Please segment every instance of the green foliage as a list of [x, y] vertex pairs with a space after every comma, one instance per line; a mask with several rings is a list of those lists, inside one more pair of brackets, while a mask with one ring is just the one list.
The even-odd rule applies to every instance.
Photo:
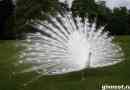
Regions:
[[108, 24], [107, 29], [113, 34], [119, 35], [126, 34], [130, 34], [130, 29], [129, 31], [130, 25], [129, 21], [130, 15], [130, 14], [126, 8], [124, 7], [120, 8], [115, 8], [113, 11], [113, 12], [109, 18], [107, 22], [108, 22]]
[[83, 18], [86, 17], [88, 17], [90, 22], [92, 22], [96, 20], [97, 24], [97, 27], [99, 27], [103, 25], [107, 25], [106, 26], [105, 30], [109, 30], [111, 34], [118, 35], [126, 34], [130, 34], [130, 20], [129, 22], [130, 16], [130, 12], [125, 8], [127, 7], [115, 8], [113, 11], [108, 8], [105, 6], [105, 2], [103, 1], [102, 1], [99, 3], [98, 4], [94, 2], [96, 0], [75, 0], [73, 4], [72, 11], [74, 15], [75, 16], [79, 16]]
[[58, 5], [58, 1], [56, 0], [18, 0], [16, 6], [16, 26], [18, 27], [17, 29], [19, 30], [24, 29], [28, 22], [29, 24], [32, 19], [34, 20], [35, 19], [43, 19], [43, 20], [47, 18], [46, 15], [47, 14], [52, 14], [54, 15], [59, 6]]
[[42, 15], [41, 11], [47, 13], [52, 13], [56, 10], [58, 2], [57, 4], [57, 0], [20, 0], [17, 2], [16, 11], [16, 15], [19, 19], [19, 17], [24, 17], [26, 19], [38, 18], [38, 17], [42, 16]]
[[75, 16], [79, 16], [83, 18], [85, 17], [89, 17], [90, 21], [92, 19], [93, 21], [95, 16], [96, 17], [98, 13], [97, 14], [98, 10], [97, 7], [99, 6], [95, 4], [94, 0], [75, 0], [73, 4], [72, 11], [74, 15]]
[[[83, 18], [84, 20], [84, 17], [88, 17], [90, 22], [92, 22], [96, 20], [97, 24], [97, 29], [99, 26], [106, 25], [106, 28], [104, 28], [108, 30], [112, 33], [110, 34], [119, 35], [126, 34], [130, 34], [130, 10], [128, 11], [125, 7], [119, 8], [115, 8], [113, 11], [111, 10], [105, 6], [105, 2], [95, 3], [95, 0], [75, 0], [73, 3], [71, 10], [72, 10], [73, 14], [73, 16], [79, 16]], [[19, 34], [23, 32], [25, 33], [27, 31], [32, 29], [30, 28], [28, 28], [28, 24], [30, 24], [32, 20], [38, 19], [43, 20], [47, 19], [48, 15], [56, 15], [56, 12], [60, 12], [58, 11], [65, 12], [61, 10], [68, 10], [66, 7], [68, 6], [64, 4], [58, 2], [58, 0], [16, 0], [16, 7], [15, 5], [14, 15], [12, 15], [10, 19], [10, 16], [9, 19], [7, 22], [8, 26], [7, 24], [8, 29], [5, 31], [3, 30], [2, 32], [7, 32], [8, 35], [8, 32], [13, 32], [16, 37], [15, 33], [16, 34]], [[10, 1], [12, 0], [8, 0], [6, 1]]]

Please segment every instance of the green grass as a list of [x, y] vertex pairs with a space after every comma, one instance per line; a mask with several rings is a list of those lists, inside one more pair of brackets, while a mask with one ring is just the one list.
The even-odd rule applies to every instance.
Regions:
[[126, 84], [130, 85], [130, 44], [130, 36], [119, 36], [115, 38], [115, 42], [120, 45], [123, 49], [123, 51], [125, 54], [124, 59], [126, 59], [122, 62], [118, 64], [114, 65], [110, 67], [101, 68], [95, 69], [90, 69], [84, 70], [85, 76], [84, 74], [85, 80], [81, 80], [82, 75], [81, 74], [82, 70], [81, 72], [76, 72], [68, 74], [57, 76], [44, 76], [42, 77], [38, 80], [34, 82], [33, 82], [27, 86], [24, 86], [24, 83], [32, 79], [38, 75], [35, 73], [18, 74], [14, 75], [11, 73], [14, 71], [18, 71], [19, 69], [20, 68], [16, 68], [13, 64], [13, 62], [17, 61], [18, 58], [17, 57], [19, 53], [20, 50], [23, 50], [19, 47], [16, 47], [16, 42], [18, 41], [0, 41], [0, 90], [101, 90], [101, 85], [107, 84], [112, 85], [110, 84], [115, 85]]

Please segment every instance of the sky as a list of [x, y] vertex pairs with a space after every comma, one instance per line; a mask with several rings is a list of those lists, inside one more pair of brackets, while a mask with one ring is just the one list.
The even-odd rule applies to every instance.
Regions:
[[116, 8], [114, 7], [118, 8], [121, 7], [125, 7], [130, 10], [130, 0], [95, 0], [96, 2], [101, 1], [106, 1], [106, 6], [110, 8], [111, 9]]

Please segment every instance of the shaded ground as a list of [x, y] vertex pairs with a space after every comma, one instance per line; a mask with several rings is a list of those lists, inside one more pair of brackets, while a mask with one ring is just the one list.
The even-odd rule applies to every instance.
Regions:
[[19, 74], [13, 75], [14, 70], [15, 71], [17, 71], [21, 68], [17, 68], [13, 66], [14, 62], [18, 60], [18, 52], [22, 50], [22, 48], [20, 47], [16, 47], [19, 41], [0, 41], [0, 90], [101, 90], [101, 85], [108, 84], [118, 85], [123, 84], [125, 85], [126, 84], [130, 85], [130, 70], [129, 72], [130, 66], [130, 36], [118, 36], [117, 38], [116, 36], [115, 42], [116, 42], [121, 45], [125, 54], [125, 61], [121, 63], [110, 67], [86, 70], [84, 70], [85, 74], [85, 80], [81, 80], [81, 72], [77, 72], [59, 76], [48, 77], [46, 76], [41, 77], [40, 79], [32, 83], [27, 86], [23, 86], [25, 82], [29, 81], [30, 80], [36, 76], [36, 73]]

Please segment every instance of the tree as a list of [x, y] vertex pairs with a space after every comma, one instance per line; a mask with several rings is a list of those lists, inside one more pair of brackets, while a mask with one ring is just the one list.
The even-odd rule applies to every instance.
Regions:
[[123, 7], [119, 8], [115, 8], [113, 11], [111, 18], [108, 22], [108, 24], [107, 28], [112, 34], [117, 35], [130, 34], [129, 31], [130, 26], [129, 25], [128, 23], [129, 19], [128, 18], [129, 14], [127, 9], [125, 8], [127, 7]]
[[23, 30], [27, 24], [28, 22], [29, 24], [32, 19], [34, 20], [37, 19], [44, 19], [42, 20], [46, 19], [46, 14], [50, 13], [48, 14], [55, 14], [55, 12], [58, 8], [59, 7], [58, 5], [58, 1], [56, 0], [18, 0], [17, 2], [16, 11], [16, 15], [17, 29], [21, 31], [21, 29]]
[[97, 10], [98, 5], [96, 4], [94, 0], [75, 0], [72, 7], [72, 11], [74, 15], [75, 16], [79, 16], [83, 18], [85, 17], [89, 17], [90, 21], [93, 20], [95, 19], [93, 18], [97, 16], [98, 8]]
[[1, 11], [0, 16], [0, 39], [6, 39], [7, 36], [11, 36], [9, 35], [12, 34], [11, 30], [12, 30], [10, 26], [11, 25], [15, 22], [14, 21], [10, 19], [14, 17], [13, 15], [14, 11], [13, 13], [14, 9], [14, 6], [12, 0], [3, 0], [1, 1], [0, 2], [0, 13]]

